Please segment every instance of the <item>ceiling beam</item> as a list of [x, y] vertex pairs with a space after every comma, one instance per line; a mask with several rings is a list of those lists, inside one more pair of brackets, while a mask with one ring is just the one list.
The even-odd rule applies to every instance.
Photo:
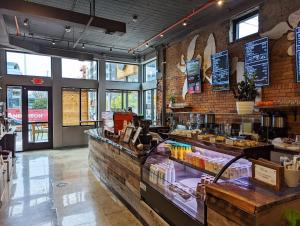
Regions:
[[[25, 1], [21, 0], [0, 0], [0, 13], [8, 14], [15, 16], [17, 12], [24, 14], [60, 21], [65, 21], [65, 23], [69, 23], [78, 24], [84, 26], [89, 22], [91, 16], [89, 15], [54, 7], [39, 4]], [[106, 31], [108, 33], [126, 33], [126, 23], [99, 17], [94, 17], [94, 18], [90, 25], [91, 28], [101, 29]]]

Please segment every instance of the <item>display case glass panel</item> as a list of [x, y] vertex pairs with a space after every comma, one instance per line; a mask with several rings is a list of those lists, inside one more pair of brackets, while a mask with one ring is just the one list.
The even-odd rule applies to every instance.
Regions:
[[[213, 182], [215, 176], [222, 168], [222, 167], [234, 157], [229, 155], [212, 151], [207, 149], [196, 147], [189, 144], [181, 143], [176, 141], [168, 140], [159, 145], [155, 150], [150, 153], [143, 167], [143, 182], [149, 185], [180, 209], [188, 215], [201, 223], [204, 223], [204, 202], [206, 193], [205, 190], [205, 185]], [[225, 172], [220, 180], [225, 180], [251, 176], [251, 163], [245, 159], [241, 159], [229, 167]]]

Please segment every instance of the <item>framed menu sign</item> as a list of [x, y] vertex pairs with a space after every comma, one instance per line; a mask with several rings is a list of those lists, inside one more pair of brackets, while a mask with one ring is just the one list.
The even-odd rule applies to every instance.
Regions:
[[225, 51], [224, 51], [217, 53], [211, 57], [212, 65], [212, 86], [214, 91], [219, 91], [228, 90], [230, 89], [229, 78], [230, 75], [229, 70], [229, 61], [228, 50], [227, 50]]
[[201, 93], [201, 68], [200, 61], [196, 59], [186, 62], [187, 83], [188, 87], [188, 93], [190, 94], [197, 93]]
[[249, 75], [256, 75], [256, 79], [255, 84], [258, 87], [269, 85], [269, 42], [268, 38], [262, 38], [245, 44], [245, 72]]
[[300, 27], [296, 28], [295, 32], [296, 42], [295, 44], [296, 48], [296, 79], [299, 84], [300, 80]]
[[257, 183], [272, 189], [278, 192], [279, 191], [281, 190], [283, 184], [284, 172], [284, 168], [279, 164], [263, 159], [259, 159], [257, 160], [251, 160], [252, 162], [252, 180], [256, 182]]

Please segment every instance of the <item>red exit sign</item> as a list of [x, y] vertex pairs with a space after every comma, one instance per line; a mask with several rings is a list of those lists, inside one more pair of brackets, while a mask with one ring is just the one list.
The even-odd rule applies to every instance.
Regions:
[[44, 82], [44, 80], [40, 78], [34, 78], [31, 80], [34, 85], [42, 85]]

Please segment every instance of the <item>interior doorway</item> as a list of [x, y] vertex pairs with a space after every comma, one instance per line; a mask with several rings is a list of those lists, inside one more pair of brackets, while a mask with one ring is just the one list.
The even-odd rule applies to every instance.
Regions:
[[17, 151], [21, 151], [51, 148], [53, 147], [53, 130], [52, 126], [53, 122], [52, 111], [52, 89], [48, 87], [9, 86], [7, 88], [7, 112], [8, 116], [12, 121], [12, 126], [16, 129], [17, 137], [16, 147]]

